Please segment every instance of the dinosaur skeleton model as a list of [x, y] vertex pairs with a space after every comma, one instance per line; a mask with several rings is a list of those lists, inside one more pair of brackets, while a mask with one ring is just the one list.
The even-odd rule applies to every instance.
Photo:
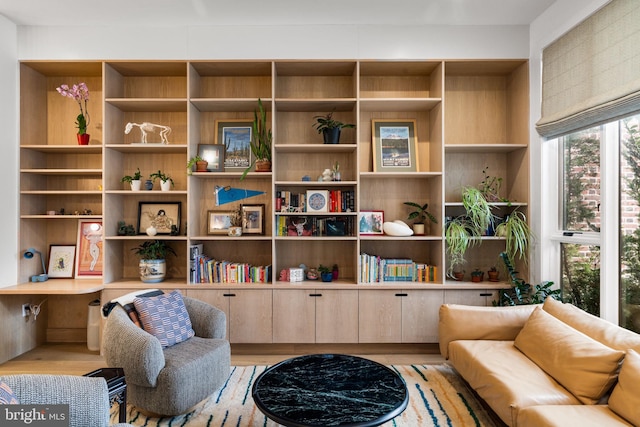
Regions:
[[172, 129], [168, 126], [145, 122], [139, 124], [137, 123], [128, 122], [125, 129], [125, 134], [129, 134], [135, 125], [139, 128], [142, 134], [142, 143], [147, 143], [148, 132], [155, 132], [158, 130], [163, 144], [168, 144], [169, 142], [167, 138]]

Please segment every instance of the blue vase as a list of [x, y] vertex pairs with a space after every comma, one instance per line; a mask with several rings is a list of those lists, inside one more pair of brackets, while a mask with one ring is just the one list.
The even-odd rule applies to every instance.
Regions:
[[332, 272], [327, 272], [329, 273], [322, 273], [321, 276], [321, 280], [324, 282], [331, 282], [333, 278], [333, 276]]
[[148, 191], [153, 189], [153, 181], [151, 180], [146, 180], [145, 183], [145, 190], [149, 190]]

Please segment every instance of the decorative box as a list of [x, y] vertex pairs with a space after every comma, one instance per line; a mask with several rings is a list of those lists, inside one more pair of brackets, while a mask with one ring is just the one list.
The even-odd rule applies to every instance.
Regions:
[[304, 279], [304, 270], [301, 268], [290, 268], [289, 271], [289, 281], [292, 282], [302, 282]]

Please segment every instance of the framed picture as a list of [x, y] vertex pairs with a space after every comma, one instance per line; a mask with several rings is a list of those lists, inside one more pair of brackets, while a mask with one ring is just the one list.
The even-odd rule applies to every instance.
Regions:
[[371, 211], [360, 211], [359, 216], [358, 227], [360, 235], [383, 235], [384, 233], [383, 227], [384, 221], [384, 211], [376, 210]]
[[224, 164], [225, 171], [243, 170], [247, 168], [251, 165], [251, 152], [250, 145], [253, 121], [242, 119], [229, 119], [225, 120], [215, 120], [215, 143], [225, 147]]
[[50, 278], [73, 278], [74, 276], [75, 257], [76, 247], [75, 245], [50, 245], [49, 256], [49, 260], [47, 272]]
[[207, 171], [214, 172], [224, 172], [225, 145], [216, 144], [198, 144], [198, 155], [204, 160], [208, 161]]
[[139, 202], [138, 219], [138, 234], [147, 234], [147, 229], [152, 226], [156, 229], [156, 234], [165, 234], [175, 235], [179, 234], [181, 217], [181, 202]]
[[235, 211], [214, 211], [210, 210], [207, 214], [207, 234], [228, 234], [229, 229], [233, 224], [233, 218], [236, 213]]
[[241, 204], [242, 220], [242, 230], [243, 234], [264, 234], [265, 217], [264, 219], [265, 205], [263, 204]]
[[79, 220], [77, 238], [77, 250], [75, 268], [75, 277], [79, 279], [82, 278], [98, 278], [102, 277], [103, 267], [103, 226], [101, 221], [85, 220]]
[[307, 212], [328, 212], [329, 200], [329, 190], [307, 190]]
[[373, 172], [414, 172], [418, 171], [416, 124], [416, 120], [372, 120], [373, 152]]

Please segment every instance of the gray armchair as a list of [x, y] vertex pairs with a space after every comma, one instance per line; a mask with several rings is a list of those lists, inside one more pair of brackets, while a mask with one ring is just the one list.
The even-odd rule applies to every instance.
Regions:
[[226, 315], [220, 310], [202, 301], [182, 296], [196, 335], [185, 341], [163, 349], [158, 339], [135, 325], [121, 306], [115, 306], [107, 318], [103, 336], [103, 349], [107, 364], [111, 367], [123, 367], [127, 382], [127, 402], [149, 413], [165, 416], [172, 416], [185, 413], [192, 407], [209, 396], [223, 385], [230, 373], [230, 346], [226, 338]]
[[[8, 384], [16, 396], [20, 404], [30, 405], [63, 404], [69, 404], [69, 427], [105, 427], [109, 426], [110, 414], [110, 404], [107, 384], [104, 378], [66, 375], [34, 374], [20, 374], [0, 376], [0, 380]], [[117, 426], [129, 426], [129, 424], [117, 424]]]

